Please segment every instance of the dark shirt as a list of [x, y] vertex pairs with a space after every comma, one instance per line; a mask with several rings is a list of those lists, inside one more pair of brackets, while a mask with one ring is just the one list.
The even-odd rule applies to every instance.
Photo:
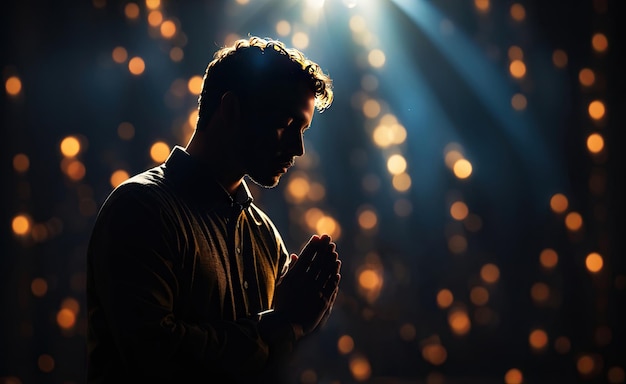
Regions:
[[87, 287], [88, 327], [88, 379], [90, 383], [149, 382], [191, 383], [270, 382], [276, 379], [260, 379], [275, 375], [283, 359], [291, 352], [296, 341], [292, 326], [276, 313], [258, 316], [260, 312], [271, 309], [275, 285], [288, 266], [289, 257], [278, 231], [268, 216], [252, 203], [252, 197], [244, 181], [233, 198], [211, 176], [210, 172], [180, 147], [175, 147], [165, 163], [135, 176], [115, 188], [103, 205], [97, 217], [88, 248]]

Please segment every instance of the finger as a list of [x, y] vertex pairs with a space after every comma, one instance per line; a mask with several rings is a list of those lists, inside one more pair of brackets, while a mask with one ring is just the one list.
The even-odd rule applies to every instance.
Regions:
[[336, 291], [338, 291], [338, 286], [341, 279], [341, 274], [337, 273], [330, 279], [328, 281], [324, 287], [323, 287], [321, 292], [323, 296], [327, 298], [332, 298], [334, 294], [335, 295], [336, 295]]
[[338, 254], [336, 252], [332, 252], [332, 256], [328, 257], [326, 262], [323, 265], [317, 277], [318, 284], [320, 288], [324, 286], [331, 280], [333, 276], [339, 273], [341, 262], [338, 258]]
[[303, 248], [298, 258], [298, 262], [293, 266], [293, 273], [305, 273], [307, 269], [308, 269], [313, 258], [314, 257], [319, 245], [319, 239], [320, 239], [317, 235], [313, 235]]
[[288, 269], [290, 271], [292, 270], [298, 260], [298, 256], [297, 255], [292, 253], [290, 256], [290, 261]]
[[315, 256], [310, 265], [308, 272], [313, 279], [318, 279], [320, 275], [324, 278], [324, 270], [331, 269], [338, 257], [337, 253], [335, 251], [335, 244], [331, 242], [325, 245], [323, 241], [319, 247]]

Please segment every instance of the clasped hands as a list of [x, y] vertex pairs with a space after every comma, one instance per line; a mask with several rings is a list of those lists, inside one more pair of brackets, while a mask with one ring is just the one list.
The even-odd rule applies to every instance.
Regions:
[[336, 245], [328, 235], [317, 236], [313, 235], [301, 251], [300, 255], [292, 254], [289, 269], [277, 285], [274, 298], [274, 310], [284, 314], [294, 327], [300, 327], [303, 335], [309, 334], [326, 322], [330, 314], [339, 289], [340, 273], [341, 262], [336, 251]]

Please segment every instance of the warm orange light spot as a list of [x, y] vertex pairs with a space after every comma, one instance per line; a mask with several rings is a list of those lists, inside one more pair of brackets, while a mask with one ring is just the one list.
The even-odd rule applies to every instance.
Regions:
[[598, 153], [602, 151], [604, 147], [604, 140], [602, 136], [598, 133], [593, 133], [588, 136], [587, 141], [588, 142], [586, 142], [588, 150], [592, 153]]
[[310, 187], [309, 181], [303, 177], [298, 176], [294, 176], [288, 182], [286, 190], [290, 197], [297, 202], [302, 201], [305, 199], [309, 191]]
[[5, 82], [5, 89], [7, 93], [11, 96], [16, 96], [21, 92], [22, 88], [22, 83], [19, 77], [15, 76], [10, 76]]
[[51, 355], [45, 354], [43, 354], [38, 357], [37, 364], [38, 362], [38, 368], [43, 372], [48, 373], [53, 371], [55, 366], [55, 362]]
[[159, 8], [161, 4], [161, 0], [146, 0], [145, 3], [147, 8], [150, 9], [155, 9]]
[[348, 335], [342, 335], [338, 340], [337, 347], [339, 352], [344, 355], [348, 354], [353, 351], [354, 347], [354, 341], [352, 337]]
[[591, 252], [593, 253], [588, 254], [585, 260], [585, 264], [587, 268], [590, 272], [596, 273], [599, 272], [602, 268], [604, 263], [603, 259], [601, 255], [595, 252]]
[[606, 36], [602, 33], [597, 33], [593, 35], [592, 40], [592, 48], [598, 52], [603, 52], [607, 50], [608, 46], [608, 40]]
[[478, 306], [480, 306], [484, 305], [488, 302], [489, 298], [489, 293], [487, 289], [483, 287], [479, 286], [472, 288], [470, 292], [470, 299], [472, 303]]
[[65, 171], [68, 177], [73, 180], [76, 181], [83, 179], [86, 173], [86, 169], [82, 162], [75, 160], [71, 160], [66, 166]]
[[80, 152], [81, 146], [79, 141], [76, 137], [72, 136], [68, 136], [61, 141], [60, 148], [62, 154], [66, 157], [74, 157]]
[[593, 71], [591, 69], [587, 68], [583, 68], [579, 73], [579, 80], [582, 85], [587, 86], [592, 86], [595, 81], [595, 75]]
[[381, 285], [381, 279], [379, 275], [376, 271], [369, 269], [365, 269], [359, 274], [358, 279], [359, 285], [366, 290], [370, 290], [375, 289]]
[[571, 343], [568, 338], [564, 336], [560, 336], [555, 340], [554, 347], [557, 352], [561, 354], [564, 354], [569, 352], [571, 348]]
[[370, 378], [371, 374], [371, 367], [369, 361], [364, 357], [360, 356], [356, 356], [351, 358], [349, 362], [349, 367], [352, 374], [355, 380], [360, 381], [366, 381]]
[[595, 363], [592, 357], [588, 355], [584, 355], [577, 359], [577, 369], [582, 375], [586, 375], [591, 374], [595, 367]]
[[31, 220], [27, 215], [21, 214], [14, 217], [12, 221], [12, 229], [15, 234], [20, 236], [25, 235], [30, 232], [31, 226]]
[[135, 129], [133, 125], [131, 123], [127, 122], [123, 122], [119, 124], [117, 131], [119, 137], [124, 140], [130, 140], [134, 137], [135, 133]]
[[425, 360], [434, 365], [440, 365], [444, 363], [447, 358], [447, 351], [442, 345], [434, 343], [425, 345], [422, 349], [422, 355]]
[[512, 60], [509, 66], [509, 70], [512, 76], [519, 79], [519, 78], [523, 78], [526, 73], [526, 66], [522, 60]]
[[402, 172], [404, 173], [397, 174], [392, 177], [392, 185], [394, 189], [400, 192], [406, 192], [411, 186], [412, 182], [411, 178], [409, 174]]
[[380, 68], [384, 66], [386, 59], [384, 52], [379, 49], [374, 49], [369, 52], [368, 57], [368, 61], [371, 66], [375, 68]]
[[320, 209], [316, 208], [309, 208], [305, 213], [304, 217], [305, 221], [309, 228], [313, 229], [315, 228], [318, 221], [323, 217], [324, 217], [324, 214]]
[[341, 232], [341, 228], [338, 223], [334, 218], [325, 215], [318, 220], [315, 226], [317, 233], [326, 233], [330, 235], [335, 240], [339, 239]]
[[380, 114], [381, 110], [381, 106], [379, 102], [373, 99], [369, 99], [364, 102], [362, 109], [364, 116], [371, 119], [376, 117]]
[[527, 99], [523, 94], [519, 93], [516, 94], [512, 96], [511, 102], [512, 108], [518, 111], [520, 111], [526, 109], [527, 105]]
[[448, 248], [452, 253], [456, 254], [460, 254], [466, 251], [467, 247], [467, 240], [465, 236], [461, 234], [455, 234], [451, 236], [450, 236], [448, 240]]
[[477, 10], [478, 10], [484, 13], [488, 11], [490, 7], [490, 0], [474, 0], [474, 4]]
[[540, 262], [543, 267], [548, 269], [553, 268], [557, 265], [558, 259], [558, 255], [556, 251], [554, 249], [550, 248], [546, 248], [541, 251], [540, 256]]
[[471, 175], [472, 171], [472, 165], [468, 160], [464, 159], [460, 159], [453, 163], [454, 164], [453, 168], [453, 172], [457, 178], [461, 179], [465, 179], [469, 177]]
[[459, 220], [459, 221], [463, 220], [468, 216], [469, 212], [468, 206], [463, 202], [461, 201], [456, 201], [451, 205], [450, 210], [450, 214], [455, 220]]
[[309, 44], [309, 37], [306, 33], [302, 32], [297, 32], [293, 34], [292, 39], [292, 43], [294, 47], [298, 49], [303, 50], [307, 48]]
[[[452, 148], [448, 149], [450, 150], [445, 150], [444, 153], [444, 161], [446, 165], [449, 169], [454, 169], [454, 166], [456, 162], [464, 158], [462, 153], [461, 153], [460, 149]], [[455, 147], [456, 147], [455, 143], [452, 143], [448, 146]]]
[[529, 343], [532, 348], [536, 350], [539, 350], [545, 348], [548, 342], [548, 338], [547, 334], [544, 330], [540, 329], [535, 329], [530, 333], [529, 338]]
[[524, 55], [523, 50], [518, 46], [514, 45], [510, 47], [509, 47], [508, 51], [507, 51], [509, 59], [509, 60], [513, 61], [514, 60], [523, 60]]
[[47, 293], [48, 285], [46, 280], [42, 278], [35, 278], [31, 283], [31, 291], [35, 297], [42, 297]]
[[112, 54], [112, 59], [117, 63], [122, 63], [126, 61], [128, 57], [128, 55], [127, 51], [124, 47], [118, 46], [113, 49]]
[[525, 19], [526, 13], [525, 9], [522, 4], [516, 3], [511, 6], [510, 11], [511, 17], [516, 21], [522, 21]]
[[462, 309], [456, 309], [450, 311], [448, 318], [448, 322], [453, 332], [458, 335], [464, 335], [468, 333], [471, 327], [470, 319], [466, 311]]
[[157, 10], [154, 10], [149, 12], [148, 17], [148, 24], [153, 27], [158, 27], [163, 21], [163, 13]]
[[145, 70], [145, 63], [143, 59], [139, 57], [134, 57], [129, 61], [128, 66], [130, 73], [134, 75], [138, 75], [142, 74]]
[[566, 211], [568, 207], [568, 200], [567, 198], [564, 194], [560, 193], [556, 193], [551, 197], [550, 202], [550, 206], [552, 210], [556, 213], [562, 213]]
[[200, 75], [196, 75], [192, 77], [188, 81], [187, 85], [189, 92], [194, 95], [198, 95], [200, 94], [202, 90], [203, 79]]
[[539, 303], [542, 303], [548, 300], [550, 294], [550, 290], [547, 284], [539, 282], [538, 283], [534, 283], [531, 288], [531, 296], [533, 300]]
[[60, 309], [57, 313], [56, 319], [57, 323], [61, 328], [66, 329], [72, 328], [75, 324], [76, 320], [76, 316], [71, 310], [67, 308]]
[[182, 48], [178, 47], [172, 47], [169, 53], [169, 56], [171, 60], [175, 62], [179, 62], [183, 60], [184, 56], [184, 52]]
[[364, 209], [358, 216], [358, 222], [360, 227], [366, 230], [372, 229], [376, 227], [378, 220], [377, 214], [373, 210], [369, 209]]
[[285, 20], [278, 21], [275, 28], [278, 35], [283, 36], [288, 36], [291, 31], [291, 26], [289, 22]]
[[174, 22], [170, 20], [168, 20], [163, 22], [160, 26], [160, 31], [162, 36], [167, 39], [171, 38], [176, 34], [177, 28]]
[[115, 188], [125, 181], [129, 178], [129, 173], [126, 171], [121, 169], [113, 172], [110, 178], [110, 183], [113, 188]]
[[483, 280], [487, 283], [494, 283], [498, 280], [500, 276], [500, 272], [498, 267], [495, 264], [489, 263], [483, 266], [480, 271], [480, 275]]
[[151, 147], [150, 151], [150, 155], [152, 160], [157, 163], [161, 163], [165, 161], [169, 155], [170, 151], [169, 145], [161, 141], [159, 141], [154, 143]]
[[565, 224], [567, 228], [571, 231], [576, 231], [580, 230], [583, 224], [583, 220], [581, 215], [577, 212], [571, 212], [566, 215], [565, 220]]
[[135, 19], [139, 16], [140, 12], [140, 8], [137, 4], [133, 2], [130, 2], [125, 5], [124, 11], [125, 15], [128, 19]]
[[522, 373], [519, 369], [513, 368], [509, 370], [506, 373], [504, 378], [505, 384], [522, 384], [523, 382], [523, 377]]
[[30, 163], [28, 156], [22, 153], [18, 153], [20, 154], [16, 154], [13, 158], [13, 167], [15, 171], [21, 173], [25, 172], [29, 169]]
[[404, 172], [407, 168], [407, 164], [406, 160], [402, 155], [398, 154], [394, 154], [389, 157], [387, 161], [387, 168], [390, 173], [394, 175], [400, 174]]
[[438, 306], [443, 309], [447, 308], [452, 304], [454, 299], [453, 295], [451, 291], [447, 289], [443, 289], [438, 292], [436, 297], [437, 303]]
[[566, 52], [560, 49], [558, 49], [553, 52], [552, 57], [553, 64], [558, 68], [565, 68], [567, 65], [568, 61], [568, 57]]
[[603, 102], [599, 100], [594, 100], [589, 104], [588, 108], [588, 112], [591, 118], [595, 120], [598, 120], [604, 117], [606, 111], [605, 106]]

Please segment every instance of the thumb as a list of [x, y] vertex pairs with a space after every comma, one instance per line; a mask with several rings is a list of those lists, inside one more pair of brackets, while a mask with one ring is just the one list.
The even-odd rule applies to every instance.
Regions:
[[299, 256], [294, 253], [293, 252], [290, 256], [289, 270], [291, 270], [297, 261]]

